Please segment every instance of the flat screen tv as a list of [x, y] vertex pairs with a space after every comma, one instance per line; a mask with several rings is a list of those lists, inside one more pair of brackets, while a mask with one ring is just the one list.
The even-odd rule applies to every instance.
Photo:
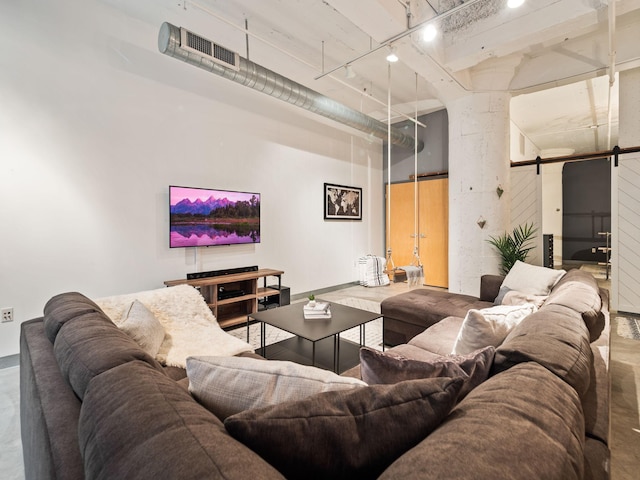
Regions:
[[170, 248], [260, 243], [260, 194], [256, 193], [174, 186], [169, 186], [170, 208]]

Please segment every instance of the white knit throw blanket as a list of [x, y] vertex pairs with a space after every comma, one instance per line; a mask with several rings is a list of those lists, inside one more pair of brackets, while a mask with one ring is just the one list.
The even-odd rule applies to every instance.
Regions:
[[406, 272], [407, 276], [407, 281], [410, 286], [417, 286], [423, 284], [423, 279], [424, 275], [422, 266], [418, 267], [414, 266], [403, 266], [397, 268]]
[[103, 298], [94, 300], [117, 326], [120, 323], [126, 308], [136, 299], [145, 305], [165, 328], [165, 337], [156, 358], [161, 364], [186, 368], [186, 357], [200, 355], [219, 356], [230, 356], [253, 350], [251, 345], [225, 332], [218, 324], [215, 317], [199, 292], [189, 285], [179, 285], [173, 287]]

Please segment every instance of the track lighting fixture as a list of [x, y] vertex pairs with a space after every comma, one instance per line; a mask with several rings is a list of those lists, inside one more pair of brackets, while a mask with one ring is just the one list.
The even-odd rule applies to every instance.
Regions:
[[396, 53], [396, 49], [394, 46], [390, 46], [389, 49], [390, 49], [389, 53], [386, 58], [387, 61], [393, 63], [398, 61], [399, 59]]

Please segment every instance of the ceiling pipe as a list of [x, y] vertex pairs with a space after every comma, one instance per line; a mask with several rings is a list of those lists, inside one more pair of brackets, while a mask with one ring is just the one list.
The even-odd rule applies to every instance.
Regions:
[[[235, 54], [235, 63], [228, 66], [214, 57], [216, 53], [208, 54], [198, 48], [202, 45], [207, 45], [213, 53], [222, 49], [225, 56], [234, 56], [234, 52], [229, 51], [202, 37], [165, 22], [160, 28], [158, 39], [158, 47], [160, 52], [271, 96], [374, 136], [386, 141], [389, 135], [392, 144], [407, 148], [414, 148], [415, 139], [399, 130], [342, 104], [285, 77]], [[182, 32], [195, 39], [194, 45], [182, 45]], [[417, 140], [418, 150], [424, 149], [424, 142]]]

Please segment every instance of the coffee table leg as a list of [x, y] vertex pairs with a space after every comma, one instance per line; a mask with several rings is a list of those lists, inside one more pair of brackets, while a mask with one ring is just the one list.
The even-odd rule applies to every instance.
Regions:
[[361, 324], [360, 327], [360, 346], [364, 346], [366, 341], [366, 337], [365, 324]]
[[335, 334], [337, 335], [334, 335], [334, 372], [337, 373], [339, 372], [339, 363], [340, 343], [340, 339], [339, 334]]
[[264, 322], [260, 322], [260, 327], [261, 347], [261, 353], [266, 359], [266, 344], [265, 346], [266, 341], [265, 336], [266, 338], [266, 325]]
[[250, 317], [248, 314], [247, 318], [246, 333], [247, 343], [249, 343], [250, 337]]
[[316, 342], [314, 341], [312, 341], [312, 366], [315, 366], [315, 360], [316, 346]]

